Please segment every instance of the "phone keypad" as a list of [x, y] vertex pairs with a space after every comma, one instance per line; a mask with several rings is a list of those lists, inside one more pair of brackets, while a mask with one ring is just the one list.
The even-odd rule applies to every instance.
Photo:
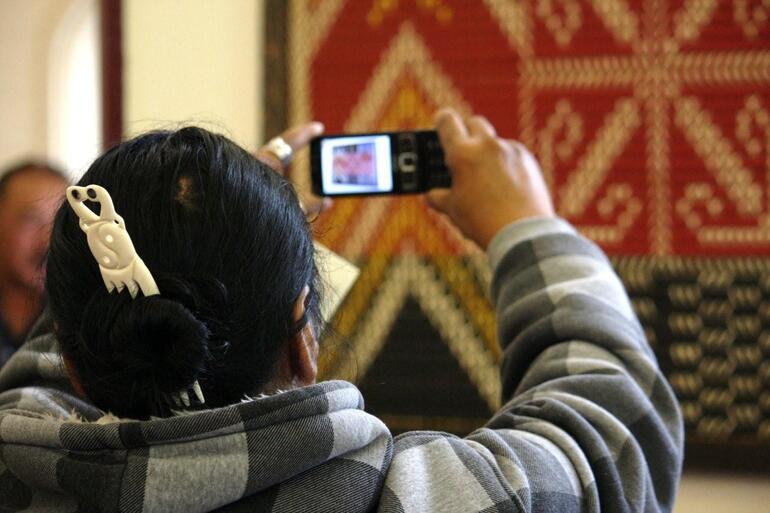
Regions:
[[397, 165], [399, 170], [400, 182], [400, 187], [403, 192], [416, 192], [419, 188], [419, 182], [417, 169], [418, 165], [418, 158], [416, 152], [416, 141], [414, 135], [410, 133], [403, 133], [398, 135], [397, 144], [398, 157], [397, 158]]
[[445, 162], [443, 149], [437, 137], [429, 137], [426, 141], [427, 154], [428, 158], [428, 167], [430, 171], [428, 178], [428, 188], [443, 188], [451, 186], [451, 176]]

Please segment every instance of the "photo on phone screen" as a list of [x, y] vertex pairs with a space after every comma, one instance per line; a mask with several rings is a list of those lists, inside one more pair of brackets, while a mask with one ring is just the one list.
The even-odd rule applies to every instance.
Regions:
[[390, 137], [386, 135], [367, 135], [335, 138], [323, 140], [321, 144], [321, 167], [326, 172], [322, 173], [323, 190], [330, 194], [358, 194], [385, 193], [393, 191], [393, 177], [391, 157], [391, 144]]

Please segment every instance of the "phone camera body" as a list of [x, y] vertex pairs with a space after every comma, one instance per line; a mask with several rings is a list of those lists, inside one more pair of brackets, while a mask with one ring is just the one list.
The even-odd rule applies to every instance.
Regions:
[[445, 164], [443, 152], [436, 131], [415, 131], [411, 132], [392, 132], [322, 136], [311, 141], [311, 176], [314, 192], [319, 195], [328, 196], [397, 194], [421, 193], [437, 187], [448, 187], [452, 184], [449, 171]]

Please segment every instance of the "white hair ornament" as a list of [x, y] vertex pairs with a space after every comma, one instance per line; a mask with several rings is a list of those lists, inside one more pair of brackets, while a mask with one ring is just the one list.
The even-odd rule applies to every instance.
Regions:
[[[126, 287], [132, 298], [136, 298], [139, 289], [145, 297], [161, 294], [151, 273], [137, 253], [125, 226], [123, 218], [116, 213], [112, 199], [107, 190], [100, 186], [92, 184], [84, 187], [72, 186], [67, 188], [67, 200], [79, 219], [79, 226], [86, 235], [89, 247], [99, 266], [100, 272], [108, 292], [115, 290], [120, 292]], [[176, 407], [190, 406], [190, 400], [186, 389], [170, 396]], [[193, 392], [201, 404], [206, 403], [199, 384], [196, 379], [191, 386]], [[84, 204], [86, 200], [101, 204], [99, 215]]]

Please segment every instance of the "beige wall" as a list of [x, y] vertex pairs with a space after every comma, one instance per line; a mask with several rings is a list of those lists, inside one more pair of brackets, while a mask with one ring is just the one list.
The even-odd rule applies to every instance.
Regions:
[[[152, 128], [173, 126], [183, 122], [203, 124], [229, 135], [248, 148], [254, 149], [262, 138], [262, 1], [258, 0], [124, 0], [124, 129], [129, 134]], [[53, 158], [58, 164], [71, 164], [48, 151], [63, 153], [54, 140], [60, 119], [51, 119], [51, 93], [48, 89], [52, 42], [56, 33], [79, 0], [0, 0], [0, 148], [0, 169], [18, 159], [28, 157]], [[73, 173], [82, 171], [79, 164]]]
[[710, 473], [698, 472], [692, 472], [684, 475], [682, 481], [677, 502], [674, 508], [674, 513], [718, 513], [722, 512], [737, 513], [770, 513], [770, 476], [743, 474], [739, 475], [715, 471]]
[[72, 0], [0, 0], [0, 135], [0, 167], [4, 167], [14, 160], [31, 156], [45, 157], [47, 149], [47, 108], [48, 52], [53, 32], [66, 9], [70, 6]]
[[201, 124], [226, 134], [247, 148], [254, 149], [261, 140], [262, 112], [261, 98], [262, 94], [262, 2], [258, 0], [124, 0], [123, 14], [124, 46], [124, 127], [127, 135], [153, 128], [173, 127], [181, 123]]

